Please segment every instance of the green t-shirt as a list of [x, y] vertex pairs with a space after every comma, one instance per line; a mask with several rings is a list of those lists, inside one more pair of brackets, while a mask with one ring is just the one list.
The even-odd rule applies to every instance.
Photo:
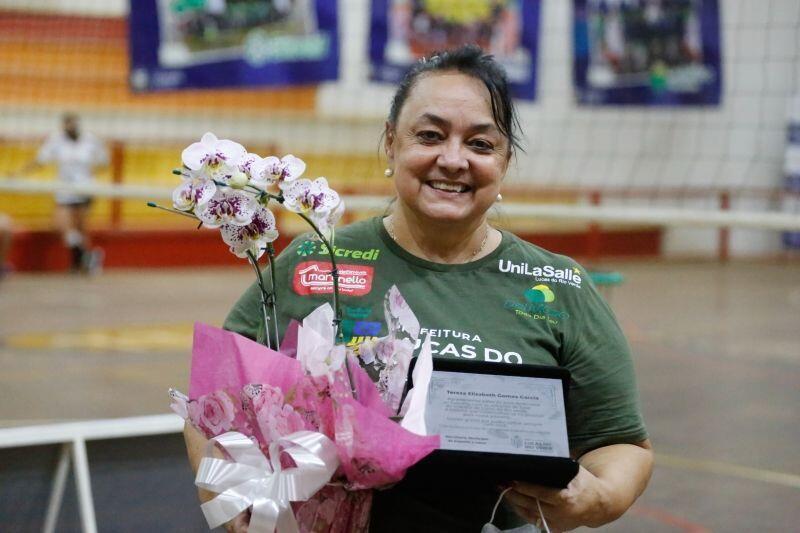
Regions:
[[[433, 263], [414, 256], [397, 245], [385, 230], [379, 217], [338, 229], [334, 251], [337, 259], [345, 340], [355, 348], [366, 339], [387, 335], [383, 306], [384, 294], [395, 284], [421, 323], [420, 340], [431, 334], [434, 356], [510, 364], [526, 363], [563, 366], [570, 370], [572, 378], [567, 407], [568, 430], [571, 452], [576, 457], [594, 448], [615, 443], [634, 443], [648, 438], [638, 406], [638, 396], [628, 345], [611, 311], [581, 267], [569, 258], [548, 252], [505, 231], [500, 245], [487, 256], [467, 264], [449, 265]], [[444, 482], [404, 489], [404, 483], [377, 495], [372, 530], [403, 531], [398, 521], [413, 520], [403, 527], [419, 528], [444, 531], [478, 530], [488, 519], [498, 492], [495, 487], [450, 487]], [[302, 319], [318, 306], [331, 301], [332, 283], [328, 257], [323, 245], [304, 234], [293, 241], [275, 261], [279, 326], [284, 329], [291, 318]], [[225, 321], [225, 328], [255, 339], [262, 334], [259, 293], [255, 283], [238, 301]]]

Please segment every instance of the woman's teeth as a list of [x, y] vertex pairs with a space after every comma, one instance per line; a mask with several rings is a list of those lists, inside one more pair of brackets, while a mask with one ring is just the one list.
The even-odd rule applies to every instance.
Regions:
[[465, 185], [457, 183], [445, 182], [429, 182], [428, 185], [435, 189], [450, 192], [464, 192], [468, 190], [468, 187]]

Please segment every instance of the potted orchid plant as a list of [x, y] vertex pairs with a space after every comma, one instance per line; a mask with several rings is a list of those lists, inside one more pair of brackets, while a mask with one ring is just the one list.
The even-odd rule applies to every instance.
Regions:
[[[195, 219], [200, 227], [217, 228], [234, 255], [248, 260], [256, 275], [260, 295], [265, 347], [235, 333], [196, 323], [188, 397], [171, 388], [171, 408], [224, 452], [224, 460], [207, 451], [198, 468], [195, 484], [220, 495], [201, 506], [211, 528], [221, 525], [246, 509], [250, 514], [249, 530], [253, 533], [310, 531], [329, 533], [367, 531], [372, 489], [398, 482], [407, 469], [440, 445], [438, 437], [414, 433], [392, 420], [400, 405], [411, 356], [420, 330], [418, 322], [395, 286], [386, 294], [385, 309], [390, 334], [364, 347], [362, 361], [378, 379], [377, 385], [342, 341], [337, 267], [334, 252], [334, 226], [345, 210], [339, 195], [329, 187], [325, 178], [303, 179], [306, 164], [294, 155], [261, 157], [247, 151], [241, 144], [208, 133], [182, 151], [181, 184], [172, 192], [173, 207], [149, 205]], [[306, 220], [330, 256], [334, 306], [323, 304], [298, 323], [291, 341], [278, 346], [280, 341], [274, 268], [269, 268], [270, 277], [265, 281], [260, 260], [273, 267], [278, 229], [270, 206], [274, 201]]]
[[[301, 178], [306, 169], [306, 163], [291, 154], [280, 158], [273, 156], [264, 157], [248, 152], [241, 144], [225, 139], [219, 139], [209, 131], [201, 139], [184, 149], [181, 156], [183, 167], [172, 172], [181, 176], [181, 184], [172, 192], [173, 208], [168, 208], [151, 203], [147, 205], [197, 219], [200, 227], [219, 228], [223, 240], [237, 257], [246, 258], [255, 271], [261, 297], [261, 306], [265, 332], [264, 344], [277, 350], [279, 338], [274, 270], [271, 266], [275, 258], [274, 242], [279, 235], [275, 217], [270, 208], [270, 202], [279, 203], [305, 220], [328, 251], [332, 267], [334, 323], [337, 339], [341, 337], [338, 291], [338, 275], [334, 252], [334, 226], [344, 213], [344, 205], [337, 192], [331, 189], [323, 176], [313, 180]], [[265, 285], [259, 261], [265, 255], [269, 267], [271, 287]]]

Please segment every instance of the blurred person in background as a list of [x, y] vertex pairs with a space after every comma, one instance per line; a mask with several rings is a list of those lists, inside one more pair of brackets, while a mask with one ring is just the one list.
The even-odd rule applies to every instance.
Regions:
[[[62, 118], [62, 129], [50, 135], [40, 148], [35, 159], [19, 171], [20, 174], [26, 174], [47, 164], [55, 164], [58, 170], [58, 180], [65, 184], [84, 184], [92, 182], [95, 168], [108, 164], [108, 152], [104, 144], [92, 134], [81, 130], [78, 116], [72, 113], [65, 113]], [[55, 223], [71, 256], [71, 272], [95, 273], [102, 267], [103, 251], [99, 249], [92, 249], [86, 230], [86, 221], [93, 197], [83, 194], [61, 190], [56, 192], [55, 198], [56, 202]]]

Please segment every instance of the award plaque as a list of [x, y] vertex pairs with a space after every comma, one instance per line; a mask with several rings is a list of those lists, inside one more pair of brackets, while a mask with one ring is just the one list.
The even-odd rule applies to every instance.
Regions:
[[578, 463], [570, 458], [566, 419], [566, 402], [570, 378], [569, 371], [563, 368], [534, 365], [512, 365], [441, 359], [434, 359], [424, 410], [425, 433], [441, 435], [441, 447], [418, 465], [421, 469], [440, 471], [442, 475], [461, 477], [471, 476], [498, 483], [523, 481], [560, 488], [565, 487], [578, 471]]

